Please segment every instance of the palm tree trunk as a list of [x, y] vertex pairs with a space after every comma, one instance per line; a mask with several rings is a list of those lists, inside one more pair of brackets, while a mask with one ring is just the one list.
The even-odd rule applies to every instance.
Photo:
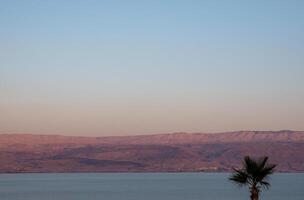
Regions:
[[259, 190], [256, 186], [252, 186], [251, 189], [250, 193], [252, 194], [250, 196], [251, 200], [259, 200]]

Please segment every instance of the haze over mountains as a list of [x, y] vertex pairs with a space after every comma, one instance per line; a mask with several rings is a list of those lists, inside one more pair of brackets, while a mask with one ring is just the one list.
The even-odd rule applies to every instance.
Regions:
[[77, 172], [166, 172], [189, 171], [229, 171], [234, 167], [240, 166], [242, 157], [246, 155], [257, 156], [261, 156], [266, 155], [270, 156], [270, 161], [278, 164], [278, 170], [285, 172], [297, 172], [304, 171], [304, 131], [297, 131], [284, 130], [280, 131], [240, 131], [214, 134], [200, 133], [180, 133], [136, 136], [104, 137], [82, 137], [50, 135], [6, 134], [0, 134], [0, 172]]

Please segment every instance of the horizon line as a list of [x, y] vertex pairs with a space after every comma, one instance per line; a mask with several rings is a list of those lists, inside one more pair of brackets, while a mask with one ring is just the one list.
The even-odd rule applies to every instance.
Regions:
[[53, 136], [72, 137], [79, 137], [96, 138], [115, 137], [127, 137], [146, 136], [164, 135], [183, 134], [207, 134], [205, 135], [214, 134], [224, 134], [240, 132], [255, 132], [259, 133], [264, 132], [268, 133], [273, 132], [304, 132], [304, 130], [296, 130], [286, 129], [283, 129], [279, 130], [239, 130], [229, 131], [209, 132], [186, 132], [182, 131], [178, 132], [156, 133], [148, 134], [137, 134], [131, 135], [133, 134], [125, 135], [108, 135], [100, 136], [86, 135], [88, 136], [82, 135], [75, 135], [57, 134], [53, 134], [25, 133], [1, 133], [0, 131], [0, 135], [15, 135], [42, 136]]

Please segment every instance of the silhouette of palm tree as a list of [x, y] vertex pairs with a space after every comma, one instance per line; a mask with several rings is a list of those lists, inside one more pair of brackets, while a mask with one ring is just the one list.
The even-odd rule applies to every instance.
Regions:
[[235, 183], [240, 186], [249, 186], [251, 197], [250, 195], [251, 200], [258, 200], [259, 198], [259, 194], [262, 188], [267, 189], [269, 189], [270, 185], [268, 181], [269, 175], [273, 174], [274, 172], [274, 168], [278, 165], [272, 164], [268, 164], [268, 157], [263, 157], [259, 159], [253, 159], [248, 156], [245, 156], [243, 162], [243, 168], [241, 169], [235, 169], [234, 167], [234, 171], [232, 174], [229, 179]]

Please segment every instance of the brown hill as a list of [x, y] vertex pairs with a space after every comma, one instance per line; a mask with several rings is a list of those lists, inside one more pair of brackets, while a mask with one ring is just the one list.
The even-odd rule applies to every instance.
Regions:
[[116, 172], [179, 171], [229, 171], [233, 167], [239, 166], [241, 160], [244, 155], [260, 156], [266, 155], [270, 156], [272, 162], [279, 163], [279, 171], [304, 171], [304, 132], [287, 130], [285, 131], [244, 131], [214, 134], [192, 133], [182, 133], [151, 135], [111, 137], [78, 137], [51, 135], [0, 134], [0, 172]]

